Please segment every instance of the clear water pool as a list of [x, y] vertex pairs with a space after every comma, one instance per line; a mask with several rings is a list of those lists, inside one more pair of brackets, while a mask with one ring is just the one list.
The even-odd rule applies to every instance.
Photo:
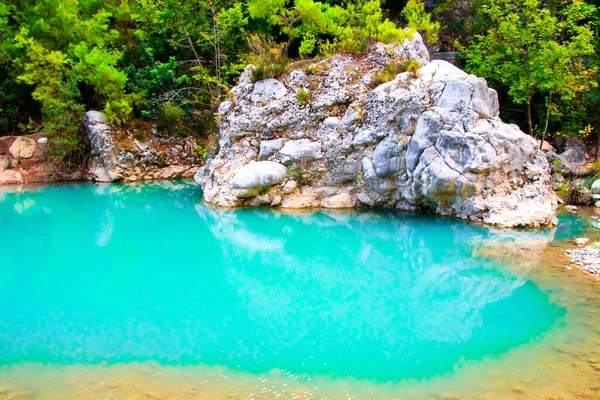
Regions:
[[[310, 211], [287, 213], [266, 209], [219, 210], [203, 205], [199, 188], [188, 182], [161, 184], [105, 185], [84, 184], [51, 186], [23, 192], [7, 190], [0, 195], [0, 384], [18, 385], [19, 376], [42, 375], [41, 370], [67, 371], [79, 367], [112, 369], [150, 365], [201, 385], [210, 369], [219, 368], [231, 387], [249, 395], [242, 382], [276, 373], [279, 379], [326, 382], [361, 382], [362, 389], [425, 382], [455, 375], [462, 365], [500, 359], [520, 348], [537, 346], [568, 326], [568, 308], [555, 288], [541, 287], [526, 275], [477, 250], [510, 234], [453, 219], [391, 211]], [[22, 389], [42, 399], [51, 390], [31, 382]], [[339, 396], [354, 396], [350, 388]]]

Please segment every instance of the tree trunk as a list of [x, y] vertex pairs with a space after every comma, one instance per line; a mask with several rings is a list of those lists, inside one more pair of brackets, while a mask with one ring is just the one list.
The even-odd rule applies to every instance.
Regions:
[[533, 136], [533, 130], [531, 112], [531, 102], [530, 98], [527, 102], [527, 110], [528, 122], [529, 132], [530, 136]]
[[597, 136], [597, 139], [595, 148], [595, 152], [596, 162], [599, 158], [598, 151], [599, 151], [600, 143], [600, 131]]
[[290, 35], [286, 44], [283, 50], [282, 54], [285, 58], [289, 58], [289, 50], [291, 46], [292, 42], [293, 39], [291, 35]]
[[547, 131], [549, 122], [550, 109], [552, 96], [552, 92], [550, 92], [547, 103], [547, 112], [544, 130], [543, 129], [542, 137], [540, 143], [539, 149], [542, 150], [543, 145]]

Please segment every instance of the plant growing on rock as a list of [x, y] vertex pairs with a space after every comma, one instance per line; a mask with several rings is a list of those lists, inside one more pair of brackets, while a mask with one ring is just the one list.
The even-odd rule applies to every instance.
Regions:
[[253, 51], [253, 53], [247, 56], [247, 61], [255, 65], [251, 77], [252, 82], [256, 82], [268, 78], [277, 78], [285, 73], [290, 61], [287, 57], [282, 54], [283, 44], [275, 44], [272, 39], [261, 35], [252, 35], [249, 40], [249, 44]]
[[205, 161], [207, 160], [210, 153], [210, 149], [207, 147], [205, 147], [200, 144], [199, 143], [196, 147], [196, 151], [198, 155], [201, 159]]
[[300, 89], [297, 93], [297, 98], [301, 106], [305, 106], [309, 103], [311, 96], [309, 92], [304, 89]]
[[374, 77], [371, 82], [371, 86], [375, 87], [387, 82], [392, 81], [399, 74], [405, 72], [409, 72], [416, 78], [417, 72], [421, 67], [418, 61], [412, 60], [406, 61], [393, 61], [387, 65], [385, 69], [377, 73]]

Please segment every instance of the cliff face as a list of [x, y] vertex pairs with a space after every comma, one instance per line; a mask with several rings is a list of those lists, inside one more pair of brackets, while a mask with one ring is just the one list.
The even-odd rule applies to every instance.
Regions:
[[[206, 202], [221, 206], [267, 205], [291, 208], [318, 207], [334, 208], [368, 206], [423, 209], [503, 226], [537, 226], [555, 223], [556, 200], [550, 185], [550, 177], [546, 157], [537, 148], [535, 140], [516, 127], [500, 121], [497, 95], [484, 80], [468, 74], [441, 59], [429, 63], [429, 55], [419, 35], [415, 34], [413, 40], [397, 46], [373, 45], [365, 55], [342, 54], [313, 64], [296, 63], [293, 71], [280, 78], [251, 83], [252, 66], [248, 67], [231, 93], [231, 100], [220, 104], [220, 150], [196, 175], [196, 180], [202, 185]], [[391, 81], [376, 86], [376, 76], [391, 63], [407, 63], [412, 59], [421, 66], [399, 74]]]

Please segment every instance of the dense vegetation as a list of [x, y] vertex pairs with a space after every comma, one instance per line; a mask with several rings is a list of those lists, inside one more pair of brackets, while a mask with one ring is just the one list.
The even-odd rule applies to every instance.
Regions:
[[50, 135], [52, 153], [58, 160], [82, 149], [81, 118], [86, 109], [101, 109], [113, 124], [126, 126], [147, 120], [158, 124], [160, 133], [172, 135], [209, 134], [214, 130], [215, 106], [224, 99], [247, 63], [256, 63], [255, 80], [284, 72], [290, 59], [329, 55], [339, 51], [363, 52], [370, 41], [397, 42], [407, 37], [403, 25], [421, 31], [432, 49], [452, 50], [456, 47], [462, 51], [466, 69], [488, 79], [502, 96], [503, 118], [517, 123], [532, 135], [577, 136], [596, 138], [600, 129], [600, 96], [597, 71], [600, 20], [596, 7], [580, 0], [453, 0], [441, 0], [427, 13], [421, 0], [399, 3], [376, 0], [3, 0], [0, 4], [0, 135], [42, 129]]

